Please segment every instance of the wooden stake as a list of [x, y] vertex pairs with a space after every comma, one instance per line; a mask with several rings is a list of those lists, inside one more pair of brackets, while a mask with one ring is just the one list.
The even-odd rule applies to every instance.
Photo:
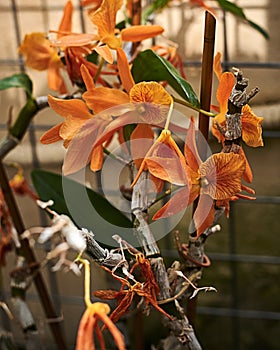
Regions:
[[[205, 18], [204, 41], [202, 61], [201, 80], [200, 105], [202, 110], [210, 111], [211, 101], [212, 84], [213, 66], [214, 51], [215, 37], [215, 29], [216, 21], [214, 17], [210, 12], [206, 12]], [[208, 140], [209, 128], [209, 117], [208, 117], [201, 113], [199, 113], [199, 129], [206, 141]], [[196, 297], [187, 301], [187, 316], [191, 324], [194, 325], [195, 321], [196, 311]], [[204, 159], [207, 153], [207, 142], [203, 142], [199, 149], [201, 158]], [[193, 214], [197, 206], [198, 199], [193, 203]], [[203, 253], [199, 255], [203, 257]]]

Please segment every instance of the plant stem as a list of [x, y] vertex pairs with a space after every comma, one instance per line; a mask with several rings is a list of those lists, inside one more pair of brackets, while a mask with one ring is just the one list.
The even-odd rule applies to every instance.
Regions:
[[164, 125], [164, 130], [168, 130], [171, 118], [172, 113], [174, 108], [174, 102], [173, 98], [172, 98], [170, 106], [166, 120], [165, 127]]
[[98, 67], [98, 68], [94, 77], [94, 83], [96, 83], [100, 74], [105, 61], [103, 57], [101, 57]]
[[202, 109], [197, 107], [196, 107], [190, 103], [186, 101], [179, 99], [173, 96], [172, 96], [175, 102], [190, 108], [202, 114], [203, 115], [210, 117], [215, 117], [216, 115], [216, 114]]

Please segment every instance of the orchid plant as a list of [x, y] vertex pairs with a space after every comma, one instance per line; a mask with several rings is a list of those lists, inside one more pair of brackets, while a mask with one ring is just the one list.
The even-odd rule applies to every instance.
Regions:
[[[199, 290], [216, 290], [212, 287], [197, 287], [204, 266], [209, 266], [210, 260], [203, 251], [206, 238], [220, 228], [217, 221], [222, 213], [230, 216], [230, 202], [239, 199], [254, 199], [254, 190], [243, 183], [253, 181], [251, 168], [242, 147], [242, 141], [252, 147], [263, 146], [261, 124], [263, 119], [255, 115], [248, 103], [258, 91], [257, 87], [247, 94], [248, 81], [237, 68], [232, 72], [223, 72], [220, 52], [215, 57], [213, 68], [219, 82], [216, 97], [219, 106], [203, 109], [195, 92], [184, 76], [182, 59], [177, 51], [177, 44], [163, 38], [160, 44], [153, 43], [164, 31], [164, 27], [150, 23], [148, 16], [168, 5], [171, 1], [156, 1], [144, 8], [141, 21], [141, 1], [83, 0], [80, 6], [87, 6], [88, 16], [93, 25], [91, 33], [77, 33], [72, 31], [73, 4], [70, 0], [66, 2], [62, 19], [57, 29], [52, 29], [48, 34], [35, 32], [25, 36], [19, 50], [29, 68], [48, 71], [48, 86], [54, 93], [46, 97], [34, 98], [32, 91], [32, 82], [27, 74], [22, 73], [0, 80], [0, 89], [20, 87], [25, 89], [27, 101], [13, 124], [9, 126], [7, 137], [0, 143], [1, 171], [0, 213], [1, 217], [0, 264], [4, 265], [6, 254], [15, 244], [19, 262], [13, 277], [14, 298], [24, 303], [28, 279], [34, 279], [39, 292], [46, 296], [39, 271], [47, 261], [57, 261], [52, 270], [64, 267], [79, 275], [85, 269], [85, 309], [77, 334], [76, 350], [95, 349], [95, 337], [102, 350], [107, 346], [102, 332], [108, 328], [119, 349], [126, 349], [125, 341], [115, 323], [135, 306], [134, 299], [139, 300], [137, 307], [148, 315], [151, 307], [161, 314], [163, 322], [170, 332], [165, 349], [202, 349], [182, 306], [185, 300], [196, 295]], [[22, 139], [32, 119], [39, 111], [48, 106], [63, 119], [41, 136], [40, 142], [45, 145], [62, 141], [66, 151], [61, 175], [35, 169], [32, 174], [33, 184], [37, 192], [33, 192], [24, 177], [22, 166], [16, 165], [18, 172], [8, 183], [2, 160]], [[181, 243], [175, 234], [180, 259], [167, 268], [158, 248], [154, 223], [170, 219], [190, 207], [194, 206], [190, 228], [184, 228], [186, 243]], [[27, 194], [51, 217], [50, 227], [34, 227], [26, 230], [22, 224], [12, 193]], [[112, 313], [108, 305], [102, 302], [91, 303], [89, 287], [90, 267], [89, 258], [94, 261], [120, 283], [120, 290], [98, 290], [94, 292], [95, 297], [117, 301]], [[129, 209], [124, 212], [109, 201], [104, 184], [101, 192], [85, 186], [85, 177], [96, 177], [102, 185], [103, 174], [109, 169], [111, 176], [126, 177], [122, 185], [115, 189]], [[192, 113], [208, 120], [212, 118], [212, 133], [222, 144], [221, 151], [212, 155], [201, 151], [196, 129], [196, 118]], [[40, 243], [52, 241], [52, 248], [43, 262], [37, 263], [32, 252], [32, 243], [35, 238]], [[242, 18], [264, 35], [265, 31], [247, 18], [241, 8], [228, 1], [216, 1], [220, 7]], [[52, 330], [60, 349], [67, 348], [58, 326], [54, 323]], [[57, 317], [49, 302], [45, 296], [44, 306], [47, 317]], [[25, 331], [36, 327], [31, 315], [28, 323], [23, 316], [22, 323]], [[191, 0], [190, 4], [215, 12], [202, 1]], [[176, 228], [177, 223], [170, 229], [161, 228], [160, 238]], [[67, 257], [69, 250], [78, 252], [74, 262]], [[126, 15], [121, 23], [116, 22], [117, 14], [122, 11]], [[143, 50], [141, 43], [149, 39], [150, 48]], [[70, 178], [73, 174], [81, 174], [79, 183]], [[179, 105], [186, 110], [183, 114], [175, 109]]]

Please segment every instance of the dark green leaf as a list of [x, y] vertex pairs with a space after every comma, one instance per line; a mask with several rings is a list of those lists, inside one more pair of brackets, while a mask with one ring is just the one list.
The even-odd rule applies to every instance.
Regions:
[[48, 171], [40, 170], [34, 170], [31, 175], [33, 183], [41, 200], [46, 201], [51, 199], [55, 202], [51, 208], [60, 214], [65, 214], [72, 218], [78, 227], [85, 228], [94, 232], [96, 239], [108, 245], [112, 245], [113, 241], [111, 237], [116, 233], [123, 237], [128, 230], [132, 237], [131, 230], [132, 225], [131, 221], [119, 210], [111, 204], [108, 200], [98, 193], [86, 187], [81, 184], [66, 177]]
[[260, 32], [266, 39], [269, 39], [269, 34], [264, 29], [254, 22], [250, 20], [247, 20], [248, 24], [253, 28]]
[[226, 11], [231, 13], [236, 16], [242, 19], [253, 28], [263, 35], [266, 39], [269, 39], [269, 35], [268, 34], [264, 29], [254, 22], [248, 19], [245, 14], [242, 8], [231, 2], [227, 0], [217, 0], [218, 3], [221, 8]]
[[241, 18], [246, 19], [246, 17], [244, 13], [242, 8], [241, 8], [235, 4], [227, 0], [217, 0], [217, 1], [219, 5], [222, 9], [231, 13], [236, 16]]
[[30, 95], [31, 97], [32, 93], [33, 85], [31, 80], [27, 74], [23, 73], [19, 73], [2, 79], [0, 81], [0, 90], [4, 90], [6, 89], [15, 87], [16, 88], [24, 88], [29, 97]]
[[161, 10], [168, 4], [169, 0], [155, 0], [151, 2], [151, 3], [147, 8], [143, 10], [142, 15], [142, 17], [145, 24], [150, 16], [157, 11], [159, 11]]
[[140, 53], [134, 61], [132, 68], [132, 74], [136, 83], [143, 81], [167, 81], [170, 86], [183, 98], [196, 107], [199, 107], [199, 102], [197, 97], [194, 91], [191, 86], [186, 80], [181, 77], [179, 72], [165, 59], [155, 53], [151, 50], [147, 50]]
[[120, 30], [120, 31], [124, 29], [125, 27], [126, 29], [126, 20], [124, 20], [120, 21], [120, 22], [116, 24], [115, 28]]
[[136, 127], [136, 124], [128, 124], [123, 127], [123, 133], [124, 139], [127, 143], [129, 141], [132, 133]]

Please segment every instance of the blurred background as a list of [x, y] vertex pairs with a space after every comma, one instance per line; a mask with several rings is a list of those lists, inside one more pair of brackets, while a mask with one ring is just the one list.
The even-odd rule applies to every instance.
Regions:
[[[280, 187], [279, 180], [280, 174], [279, 157], [280, 135], [280, 51], [279, 30], [280, 4], [278, 0], [232, 1], [244, 9], [246, 16], [266, 29], [270, 36], [269, 40], [237, 18], [216, 8], [216, 51], [222, 52], [223, 66], [228, 69], [235, 66], [241, 69], [250, 80], [249, 89], [258, 86], [261, 91], [250, 103], [256, 115], [264, 118], [263, 129], [264, 147], [257, 149], [244, 148], [253, 170], [254, 179], [252, 185], [258, 198], [254, 201], [239, 201], [232, 204], [230, 220], [221, 219], [222, 231], [210, 237], [206, 245], [206, 252], [212, 262], [211, 266], [204, 270], [201, 285], [213, 285], [219, 293], [200, 294], [197, 302], [196, 331], [203, 348], [210, 350], [218, 349], [237, 350], [279, 349], [280, 305], [279, 275], [280, 271], [280, 226], [279, 221]], [[32, 32], [46, 32], [50, 29], [56, 29], [61, 18], [65, 0], [0, 0], [0, 79], [23, 71], [29, 74], [34, 84], [35, 97], [51, 93], [46, 86], [46, 72], [38, 72], [27, 68], [16, 50], [25, 34]], [[170, 40], [177, 42], [184, 62], [184, 68], [187, 78], [199, 96], [201, 56], [203, 46], [204, 12], [201, 8], [190, 6], [188, 1], [174, 1], [172, 5], [156, 16], [154, 21], [165, 28], [165, 36]], [[60, 144], [44, 146], [37, 141], [42, 133], [62, 119], [46, 108], [37, 115], [22, 143], [10, 153], [5, 162], [17, 161], [22, 165], [28, 179], [31, 169], [40, 168], [60, 172], [65, 150]], [[62, 323], [69, 349], [74, 349], [77, 328], [84, 306], [82, 295], [82, 279], [70, 273], [54, 273], [46, 266], [44, 276], [58, 314], [64, 315]], [[159, 340], [163, 332], [158, 316], [153, 313], [151, 318], [138, 316], [128, 321], [132, 338], [131, 349], [148, 349]], [[56, 348], [50, 332], [35, 289], [31, 286], [27, 294], [27, 299], [39, 329], [40, 349], [52, 350]], [[0, 136], [5, 137], [10, 106], [15, 117], [26, 97], [20, 89], [9, 89], [0, 92]], [[36, 205], [30, 199], [17, 198], [26, 227], [42, 225], [42, 216]], [[75, 8], [73, 31], [92, 31], [92, 24], [87, 20], [86, 9], [81, 8], [78, 0], [72, 0]], [[9, 273], [13, 266], [15, 257], [10, 253], [3, 271], [1, 299], [9, 302]], [[177, 257], [172, 236], [168, 235], [159, 242], [168, 265]], [[103, 272], [94, 265], [93, 290], [108, 287], [108, 280]], [[8, 325], [20, 347], [29, 349], [24, 335], [16, 323], [12, 322]], [[221, 148], [211, 136], [210, 145], [214, 153]], [[36, 246], [36, 254], [39, 260], [46, 254], [42, 248]], [[213, 104], [217, 103], [214, 97], [218, 81], [213, 78]], [[216, 1], [204, 1], [215, 7]], [[145, 344], [140, 334], [145, 333]], [[179, 228], [183, 233], [185, 229], [182, 224]]]

